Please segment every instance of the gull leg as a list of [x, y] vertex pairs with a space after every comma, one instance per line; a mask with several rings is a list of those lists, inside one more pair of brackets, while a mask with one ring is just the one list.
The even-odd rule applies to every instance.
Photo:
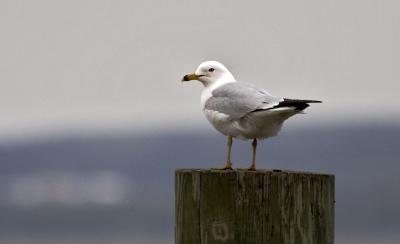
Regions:
[[227, 153], [227, 161], [224, 167], [220, 168], [214, 168], [212, 169], [225, 170], [232, 170], [231, 154], [231, 150], [233, 142], [233, 140], [232, 136], [228, 136], [227, 139], [227, 144], [228, 148]]
[[248, 168], [240, 168], [238, 169], [243, 170], [256, 171], [256, 165], [255, 167], [256, 161], [256, 152], [257, 144], [257, 140], [255, 137], [252, 142], [252, 163], [250, 167]]
[[256, 169], [256, 154], [257, 144], [257, 140], [258, 139], [254, 138], [252, 144], [252, 153], [253, 151], [252, 158], [252, 163], [250, 167], [250, 168], [247, 169], [250, 170], [255, 171]]

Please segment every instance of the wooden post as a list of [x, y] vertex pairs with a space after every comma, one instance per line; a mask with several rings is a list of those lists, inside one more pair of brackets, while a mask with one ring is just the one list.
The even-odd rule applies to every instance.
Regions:
[[176, 244], [203, 244], [226, 243], [245, 244], [249, 243], [264, 244], [334, 244], [334, 175], [301, 172], [279, 171], [229, 171], [182, 169], [176, 171], [175, 180], [176, 206], [176, 226], [175, 232]]

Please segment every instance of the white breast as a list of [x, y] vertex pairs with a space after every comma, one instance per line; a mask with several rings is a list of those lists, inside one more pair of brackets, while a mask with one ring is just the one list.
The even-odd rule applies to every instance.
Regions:
[[203, 109], [204, 114], [209, 122], [213, 125], [213, 127], [223, 134], [226, 135], [230, 135], [234, 137], [238, 137], [241, 133], [241, 130], [239, 124], [237, 120], [232, 120], [229, 116], [229, 115], [219, 112], [211, 110]]

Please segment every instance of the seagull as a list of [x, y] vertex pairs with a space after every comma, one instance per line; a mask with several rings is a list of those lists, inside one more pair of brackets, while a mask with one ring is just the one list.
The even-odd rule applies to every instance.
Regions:
[[276, 136], [280, 130], [284, 121], [294, 115], [300, 113], [312, 103], [321, 103], [321, 101], [282, 98], [273, 96], [266, 91], [248, 83], [237, 81], [229, 70], [222, 64], [216, 61], [207, 61], [200, 64], [194, 73], [187, 74], [182, 78], [182, 82], [194, 80], [200, 81], [204, 87], [201, 96], [201, 105], [204, 115], [217, 131], [227, 136], [227, 160], [225, 166], [217, 169], [226, 170], [232, 170], [231, 151], [234, 138], [245, 140], [252, 140], [252, 159], [251, 166], [247, 169], [252, 171], [256, 170], [256, 158], [257, 140]]

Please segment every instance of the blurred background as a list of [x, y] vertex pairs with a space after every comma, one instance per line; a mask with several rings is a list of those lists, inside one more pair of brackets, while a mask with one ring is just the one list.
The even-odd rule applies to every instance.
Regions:
[[[221, 166], [225, 159], [225, 138], [213, 129], [203, 116], [199, 103], [202, 86], [196, 82], [181, 84], [181, 77], [206, 60], [217, 60], [225, 64], [239, 80], [250, 82], [266, 89], [276, 96], [323, 100], [324, 104], [316, 104], [307, 109], [307, 114], [294, 116], [286, 123], [280, 136], [260, 143], [258, 161], [259, 168], [302, 170], [336, 174], [336, 244], [400, 243], [400, 163], [400, 101], [397, 96], [400, 86], [400, 27], [399, 2], [394, 0], [288, 1], [118, 1], [54, 1], [46, 0], [30, 1], [0, 0], [0, 243], [174, 243], [174, 169], [179, 168], [205, 168]], [[249, 164], [251, 155], [250, 142], [235, 141], [233, 151], [234, 166], [243, 167]]]

